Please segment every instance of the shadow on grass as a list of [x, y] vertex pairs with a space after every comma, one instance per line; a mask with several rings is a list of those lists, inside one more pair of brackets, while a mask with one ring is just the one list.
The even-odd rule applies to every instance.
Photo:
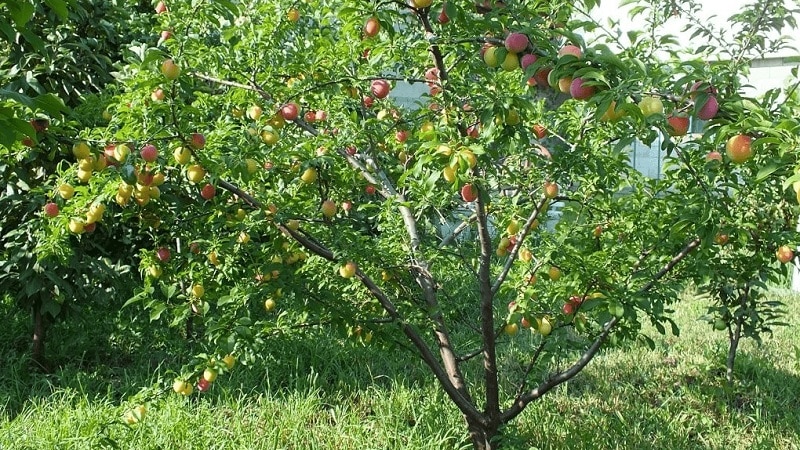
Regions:
[[[55, 370], [51, 373], [42, 373], [31, 369], [30, 319], [20, 311], [11, 310], [9, 305], [0, 305], [0, 317], [7, 316], [6, 327], [0, 331], [0, 414], [11, 420], [21, 413], [27, 404], [45, 399], [57, 391], [72, 391], [87, 399], [103, 399], [118, 403], [138, 393], [142, 388], [157, 386], [171, 395], [172, 382], [181, 372], [182, 366], [190, 362], [192, 355], [204, 350], [175, 331], [138, 317], [119, 319], [108, 316], [109, 311], [87, 310], [84, 315], [55, 325], [49, 330], [46, 353]], [[215, 401], [228, 396], [287, 396], [297, 392], [318, 394], [323, 402], [332, 404], [347, 399], [358, 401], [358, 396], [369, 386], [388, 390], [399, 383], [408, 386], [430, 385], [430, 375], [421, 363], [404, 364], [410, 357], [394, 358], [386, 356], [407, 351], [374, 344], [367, 346], [334, 338], [330, 330], [308, 331], [305, 336], [285, 335], [269, 337], [259, 361], [249, 364], [241, 360], [234, 370], [219, 377], [209, 392], [193, 396]], [[121, 330], [119, 323], [132, 324]]]
[[587, 449], [610, 448], [637, 449], [648, 448], [671, 449], [724, 448], [734, 449], [769, 448], [795, 448], [800, 438], [800, 376], [776, 368], [769, 360], [742, 353], [737, 358], [737, 380], [732, 386], [725, 382], [724, 371], [712, 370], [703, 372], [693, 369], [683, 372], [674, 367], [674, 361], [666, 360], [659, 364], [648, 360], [636, 365], [628, 362], [605, 363], [581, 373], [552, 395], [531, 406], [525, 417], [507, 431], [510, 445], [515, 448], [540, 449]]

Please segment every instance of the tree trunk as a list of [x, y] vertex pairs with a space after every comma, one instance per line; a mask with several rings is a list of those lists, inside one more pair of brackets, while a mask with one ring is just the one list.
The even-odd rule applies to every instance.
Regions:
[[[745, 317], [744, 315], [740, 315], [734, 319], [734, 323], [729, 328], [729, 349], [726, 362], [726, 379], [728, 383], [732, 383], [733, 379], [734, 364], [738, 347], [740, 341], [743, 324]], [[742, 311], [747, 306], [748, 292], [746, 291], [740, 294], [739, 300]]]
[[32, 362], [40, 371], [49, 372], [49, 366], [45, 357], [45, 348], [46, 326], [45, 320], [42, 314], [40, 301], [35, 301], [32, 308], [33, 322], [33, 341]]
[[468, 421], [468, 428], [473, 447], [476, 450], [496, 450], [500, 448], [498, 440], [500, 434], [497, 426], [487, 427], [480, 424]]

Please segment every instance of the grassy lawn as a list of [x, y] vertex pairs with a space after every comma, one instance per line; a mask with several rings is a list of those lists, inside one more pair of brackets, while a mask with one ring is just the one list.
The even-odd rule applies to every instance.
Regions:
[[[3, 356], [0, 383], [0, 449], [377, 449], [446, 449], [469, 448], [460, 417], [422, 366], [397, 357], [401, 350], [383, 351], [377, 348], [343, 345], [323, 335], [303, 339], [276, 339], [264, 366], [239, 367], [232, 375], [219, 378], [210, 393], [185, 399], [166, 391], [181, 361], [171, 361], [171, 351], [158, 343], [140, 347], [105, 338], [116, 335], [113, 328], [80, 334], [76, 328], [61, 331], [66, 335], [82, 335], [80, 341], [59, 340], [58, 329], [53, 334], [52, 355], [71, 348], [73, 356], [60, 362], [62, 369], [48, 376], [27, 370], [25, 324], [11, 321], [0, 333]], [[748, 341], [741, 348], [737, 363], [738, 384], [726, 387], [722, 368], [727, 345], [724, 336], [696, 318], [703, 314], [702, 302], [690, 299], [680, 305], [676, 318], [683, 331], [680, 337], [650, 333], [658, 345], [655, 352], [640, 344], [608, 350], [593, 361], [583, 373], [530, 407], [506, 432], [509, 449], [700, 449], [800, 449], [800, 363], [794, 349], [800, 342], [800, 313], [795, 307], [788, 319], [791, 325], [777, 330], [759, 347]], [[148, 412], [140, 423], [130, 426], [122, 421], [126, 411], [138, 403], [147, 404]], [[791, 308], [800, 298], [776, 292]], [[527, 350], [522, 332], [516, 339], [521, 351]]]

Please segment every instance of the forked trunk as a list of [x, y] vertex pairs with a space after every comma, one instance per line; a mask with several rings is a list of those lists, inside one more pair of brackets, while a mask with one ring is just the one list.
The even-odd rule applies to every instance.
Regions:
[[500, 448], [498, 440], [500, 434], [497, 427], [485, 427], [480, 424], [468, 422], [468, 428], [473, 447], [476, 450], [496, 450]]
[[38, 301], [33, 304], [32, 312], [33, 316], [33, 342], [32, 361], [35, 366], [40, 370], [47, 372], [49, 367], [45, 357], [45, 349], [46, 323], [41, 310], [41, 302]]

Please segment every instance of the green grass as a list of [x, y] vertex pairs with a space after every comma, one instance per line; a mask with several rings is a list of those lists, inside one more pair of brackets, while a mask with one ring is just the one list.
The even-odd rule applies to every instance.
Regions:
[[[72, 342], [58, 336], [77, 332], [77, 324], [54, 331], [53, 355], [72, 349], [74, 359], [61, 361], [61, 370], [48, 376], [29, 372], [24, 357], [25, 322], [12, 322], [0, 332], [3, 354], [0, 372], [0, 449], [185, 449], [448, 449], [469, 448], [461, 418], [420, 362], [410, 363], [397, 349], [390, 352], [338, 343], [321, 333], [306, 339], [276, 338], [265, 366], [239, 367], [229, 376], [220, 377], [211, 393], [181, 399], [167, 390], [180, 361], [169, 361], [170, 350], [156, 342], [145, 351], [111, 324]], [[682, 332], [680, 337], [650, 334], [656, 341], [656, 351], [634, 343], [628, 348], [611, 349], [598, 356], [583, 373], [530, 406], [506, 431], [507, 449], [698, 449], [800, 449], [800, 363], [795, 355], [795, 346], [800, 344], [800, 314], [795, 307], [788, 317], [789, 327], [780, 328], [759, 347], [748, 341], [742, 346], [737, 361], [737, 384], [727, 386], [722, 369], [727, 343], [724, 336], [696, 318], [704, 313], [702, 303], [688, 300], [680, 305], [676, 317]], [[130, 426], [122, 421], [126, 410], [142, 402], [149, 408], [143, 422]], [[141, 343], [166, 337], [147, 334], [138, 336]], [[800, 299], [777, 292], [791, 306]], [[93, 336], [113, 336], [111, 345]]]

